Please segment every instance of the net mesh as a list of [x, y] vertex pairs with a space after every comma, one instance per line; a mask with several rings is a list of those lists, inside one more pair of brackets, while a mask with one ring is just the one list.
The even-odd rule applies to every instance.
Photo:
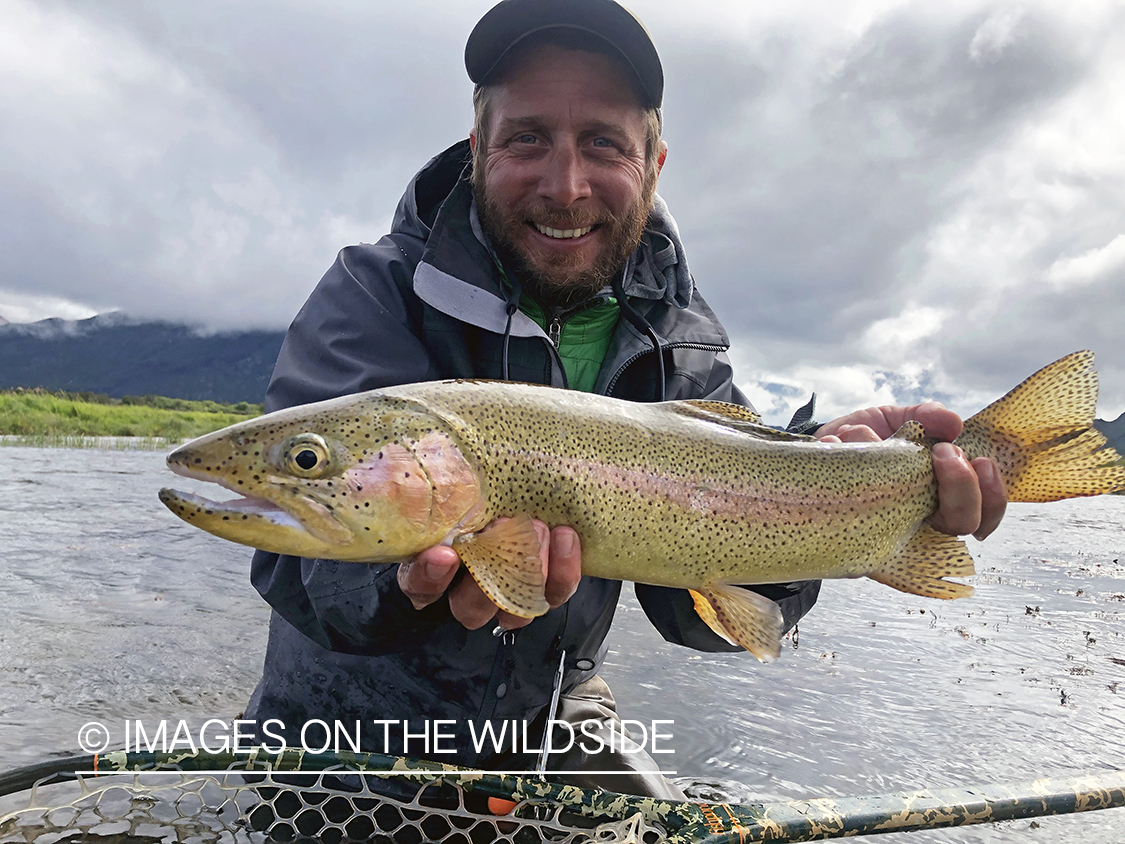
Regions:
[[[78, 774], [65, 783], [40, 782], [23, 795], [27, 804], [0, 815], [0, 842], [32, 842], [97, 841], [121, 844], [155, 844], [159, 842], [251, 842], [317, 840], [330, 844], [354, 841], [455, 844], [577, 842], [659, 844], [666, 839], [665, 830], [646, 820], [640, 812], [615, 820], [587, 816], [526, 798], [505, 814], [492, 814], [487, 797], [444, 778], [420, 783], [366, 773], [330, 772], [178, 772], [137, 772], [105, 778]], [[495, 808], [506, 812], [510, 804]]]

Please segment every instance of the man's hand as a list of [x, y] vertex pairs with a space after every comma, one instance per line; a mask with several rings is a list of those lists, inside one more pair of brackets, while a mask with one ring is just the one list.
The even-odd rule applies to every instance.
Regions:
[[938, 403], [931, 402], [908, 407], [885, 406], [858, 411], [839, 418], [821, 427], [817, 433], [819, 439], [831, 442], [872, 442], [889, 438], [905, 421], [914, 420], [922, 424], [928, 436], [941, 441], [933, 448], [933, 466], [938, 483], [939, 509], [929, 522], [937, 530], [953, 535], [972, 534], [978, 539], [984, 539], [998, 526], [1006, 509], [1007, 495], [999, 472], [992, 458], [977, 458], [970, 463], [960, 448], [950, 442], [960, 434], [962, 426], [961, 418]]
[[[532, 621], [502, 611], [484, 594], [471, 576], [464, 576], [450, 588], [460, 564], [459, 556], [451, 547], [442, 545], [425, 550], [398, 567], [399, 586], [417, 610], [436, 601], [447, 593], [452, 614], [467, 629], [477, 629], [496, 617], [499, 624], [509, 630], [523, 627]], [[578, 535], [572, 528], [565, 526], [549, 529], [545, 523], [535, 519], [534, 525], [540, 540], [541, 559], [546, 577], [545, 598], [552, 609], [560, 605], [574, 594], [581, 576], [581, 553]]]

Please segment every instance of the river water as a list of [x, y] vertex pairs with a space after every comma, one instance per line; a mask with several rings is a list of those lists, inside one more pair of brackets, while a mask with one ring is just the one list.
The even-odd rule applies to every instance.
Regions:
[[[660, 763], [700, 784], [720, 780], [732, 798], [769, 800], [840, 796], [1023, 780], [1125, 766], [1125, 496], [1043, 505], [1013, 505], [1001, 529], [985, 543], [969, 542], [978, 566], [975, 597], [948, 603], [906, 595], [867, 580], [829, 582], [778, 662], [764, 667], [748, 656], [699, 654], [662, 643], [627, 588], [613, 633], [605, 672], [625, 718], [672, 721], [671, 754]], [[188, 528], [155, 499], [160, 486], [205, 490], [166, 471], [160, 452], [0, 447], [0, 771], [56, 756], [78, 754], [77, 729], [87, 722], [231, 719], [241, 712], [259, 674], [269, 612], [248, 581], [249, 551]], [[882, 836], [874, 840], [915, 842], [1080, 841], [1091, 844], [1125, 841], [1125, 809], [998, 825]]]

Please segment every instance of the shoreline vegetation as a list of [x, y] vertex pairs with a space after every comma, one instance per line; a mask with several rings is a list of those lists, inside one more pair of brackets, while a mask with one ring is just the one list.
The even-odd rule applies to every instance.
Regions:
[[263, 405], [244, 402], [229, 404], [154, 396], [114, 398], [87, 392], [75, 393], [34, 388], [17, 388], [0, 391], [0, 444], [39, 447], [74, 447], [122, 449], [160, 449], [262, 414]]

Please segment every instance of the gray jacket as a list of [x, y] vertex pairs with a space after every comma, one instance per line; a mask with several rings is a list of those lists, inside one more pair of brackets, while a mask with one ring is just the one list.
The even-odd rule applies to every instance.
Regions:
[[[251, 581], [274, 609], [262, 678], [246, 710], [248, 719], [281, 719], [287, 740], [298, 745], [300, 726], [311, 719], [410, 722], [412, 734], [437, 718], [454, 721], [459, 764], [486, 765], [490, 753], [469, 748], [468, 727], [490, 720], [532, 720], [549, 702], [554, 671], [563, 648], [567, 654], [564, 691], [593, 676], [605, 655], [605, 643], [622, 584], [585, 577], [571, 600], [516, 632], [495, 638], [489, 626], [469, 632], [453, 619], [444, 600], [417, 612], [398, 588], [395, 565], [361, 565], [256, 552], [252, 562]], [[450, 378], [502, 378], [566, 387], [566, 377], [556, 351], [539, 326], [522, 314], [503, 287], [479, 227], [466, 174], [468, 143], [461, 142], [430, 161], [414, 180], [399, 204], [390, 233], [376, 244], [345, 247], [290, 326], [266, 398], [267, 411], [395, 384]], [[728, 336], [693, 285], [674, 224], [659, 201], [644, 243], [630, 261], [620, 285], [639, 320], [620, 319], [595, 387], [598, 392], [632, 400], [704, 398], [747, 403], [734, 385], [727, 357]], [[667, 640], [703, 650], [736, 650], [701, 623], [686, 591], [637, 585], [637, 595], [647, 615]], [[816, 601], [818, 583], [759, 587], [779, 604], [790, 626]], [[383, 732], [364, 728], [367, 750], [383, 751]], [[447, 757], [425, 752], [420, 739], [408, 745], [409, 755]], [[390, 730], [390, 753], [401, 753], [396, 730]], [[662, 368], [653, 344], [659, 342]]]

